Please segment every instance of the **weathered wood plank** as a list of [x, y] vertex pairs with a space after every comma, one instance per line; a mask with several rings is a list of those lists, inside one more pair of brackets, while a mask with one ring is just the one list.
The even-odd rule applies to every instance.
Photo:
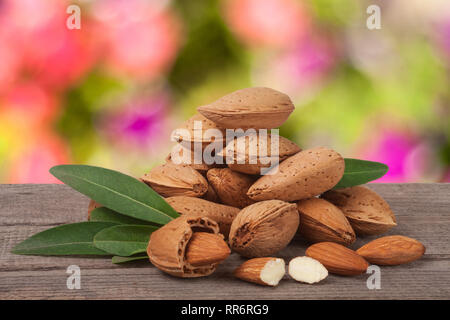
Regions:
[[[402, 234], [417, 238], [425, 244], [427, 251], [423, 259], [404, 266], [381, 268], [381, 290], [369, 290], [365, 284], [369, 274], [350, 278], [330, 275], [324, 282], [314, 286], [297, 283], [287, 277], [277, 288], [268, 288], [242, 282], [233, 278], [231, 272], [243, 259], [234, 254], [210, 277], [199, 279], [178, 279], [165, 275], [145, 261], [119, 266], [114, 265], [106, 258], [20, 256], [11, 254], [10, 250], [16, 244], [31, 235], [55, 225], [85, 220], [88, 199], [67, 187], [60, 185], [0, 185], [0, 299], [110, 299], [327, 299], [450, 299], [450, 243], [448, 236], [450, 232], [450, 184], [374, 184], [369, 186], [380, 193], [390, 204], [396, 214], [399, 225], [388, 234]], [[66, 268], [73, 263], [81, 268], [81, 290], [69, 290], [66, 286]], [[296, 238], [289, 247], [280, 252], [280, 256], [287, 261], [294, 256], [303, 255], [307, 245], [303, 240]], [[355, 249], [372, 238], [362, 238], [355, 245]]]

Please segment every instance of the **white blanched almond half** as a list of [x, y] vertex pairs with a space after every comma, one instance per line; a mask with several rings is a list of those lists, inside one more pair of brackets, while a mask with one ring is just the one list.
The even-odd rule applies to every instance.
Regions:
[[245, 281], [267, 286], [277, 286], [279, 282], [284, 276], [286, 272], [285, 267], [285, 262], [282, 258], [267, 257], [262, 258], [254, 258], [246, 261], [239, 266], [234, 272], [234, 276], [240, 279]]
[[291, 260], [289, 264], [288, 271], [289, 275], [295, 280], [301, 282], [311, 284], [319, 282], [324, 279], [328, 276], [328, 272], [326, 268], [318, 261], [312, 258], [305, 256], [300, 256], [302, 257], [297, 257]]
[[260, 276], [262, 281], [271, 286], [276, 286], [283, 277], [285, 274], [285, 263], [283, 259], [278, 258], [268, 261], [261, 271]]

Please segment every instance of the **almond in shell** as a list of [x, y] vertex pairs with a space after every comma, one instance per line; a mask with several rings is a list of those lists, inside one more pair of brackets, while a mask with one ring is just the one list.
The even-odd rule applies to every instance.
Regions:
[[207, 118], [215, 123], [218, 127], [227, 129], [240, 128], [244, 129], [249, 128], [259, 129], [260, 128], [277, 128], [283, 124], [294, 110], [294, 106], [291, 100], [287, 95], [273, 89], [261, 87], [254, 87], [236, 91], [221, 98], [210, 104], [198, 107], [197, 111]]
[[349, 221], [356, 233], [362, 235], [375, 235], [384, 233], [393, 227], [397, 225], [395, 216], [388, 203], [375, 192], [368, 188], [360, 186], [353, 187], [328, 191], [321, 196], [335, 205], [340, 208]]
[[[180, 127], [174, 130], [172, 134], [172, 140], [173, 140], [179, 143], [184, 147], [194, 151], [194, 143], [197, 142], [201, 143], [202, 148], [206, 147], [209, 144], [214, 141], [221, 143], [223, 148], [225, 133], [223, 129], [219, 129], [215, 123], [200, 114], [196, 114], [183, 123]], [[207, 133], [214, 133], [213, 130], [219, 135], [220, 133], [220, 137], [216, 137], [215, 134], [210, 135]], [[219, 138], [217, 141], [216, 138]]]
[[209, 201], [216, 203], [221, 204], [221, 201], [213, 187], [212, 188], [211, 184], [208, 184], [208, 188], [206, 193], [204, 194], [202, 198]]
[[232, 250], [246, 257], [260, 257], [269, 256], [281, 250], [287, 246], [295, 234], [299, 224], [299, 217], [296, 205], [282, 201], [276, 200], [269, 200], [256, 203], [245, 208], [240, 211], [234, 220], [231, 226], [229, 238], [229, 243]]
[[175, 197], [166, 198], [167, 203], [176, 211], [183, 216], [198, 217], [206, 217], [211, 219], [218, 223], [221, 233], [227, 237], [229, 233], [232, 222], [239, 212], [240, 210], [237, 208], [208, 201], [203, 199], [183, 196], [179, 196]]
[[140, 179], [163, 197], [178, 196], [183, 196], [200, 197], [206, 193], [208, 188], [208, 183], [204, 177], [199, 172], [187, 165], [179, 165], [169, 162], [156, 167], [142, 177]]
[[320, 242], [322, 243], [317, 243], [309, 247], [306, 251], [306, 255], [322, 263], [329, 272], [335, 274], [349, 276], [362, 274], [367, 271], [368, 265], [367, 261], [362, 257], [352, 250], [339, 244], [332, 242]]
[[[202, 174], [206, 174], [206, 172], [210, 169], [216, 167], [213, 165], [209, 165], [205, 163], [201, 157], [198, 159], [202, 159], [201, 163], [195, 163], [194, 159], [195, 155], [192, 151], [190, 159], [185, 161], [183, 158], [183, 153], [185, 149], [181, 148], [179, 151], [181, 162], [180, 164], [189, 166], [196, 170]], [[168, 162], [173, 163], [171, 154], [169, 154], [166, 158], [166, 162]]]
[[311, 149], [304, 150], [288, 158], [256, 181], [249, 189], [247, 195], [252, 199], [257, 201], [273, 199], [277, 199], [287, 201], [294, 201], [309, 198], [320, 194], [332, 188], [337, 184], [344, 174], [345, 164], [344, 160], [340, 154], [330, 149], [323, 147], [319, 147]]
[[426, 249], [422, 243], [414, 239], [408, 237], [397, 235], [387, 236], [376, 239], [368, 243], [357, 250], [357, 253], [362, 256], [368, 261], [373, 264], [380, 265], [398, 265], [408, 263], [416, 260], [423, 256]]
[[[238, 137], [229, 143], [220, 153], [221, 156], [227, 157], [227, 166], [234, 171], [254, 175], [258, 175], [262, 173], [261, 168], [268, 168], [272, 165], [283, 161], [289, 157], [301, 151], [301, 149], [293, 142], [281, 136], [276, 136], [278, 142], [272, 138], [272, 134], [262, 135], [256, 133]], [[272, 142], [275, 141], [274, 146], [276, 149], [272, 150]]]
[[210, 184], [213, 188], [223, 204], [239, 208], [242, 208], [254, 203], [254, 201], [248, 197], [246, 193], [255, 180], [255, 178], [232, 170], [228, 168], [212, 168], [207, 173], [207, 178]]
[[356, 239], [355, 234], [350, 224], [340, 209], [335, 206], [331, 203], [323, 199], [315, 198], [309, 198], [311, 199], [302, 200], [297, 203], [297, 207], [300, 215], [301, 225], [299, 229], [300, 234], [305, 238], [313, 242], [320, 242], [327, 241], [339, 243], [345, 245], [351, 245]]

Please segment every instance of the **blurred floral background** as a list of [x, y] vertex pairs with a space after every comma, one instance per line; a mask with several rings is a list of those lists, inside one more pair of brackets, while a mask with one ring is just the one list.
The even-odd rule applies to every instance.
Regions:
[[[390, 172], [379, 182], [450, 182], [450, 2], [446, 0], [395, 0], [387, 1], [337, 0], [164, 0], [95, 0], [74, 1], [52, 0], [0, 0], [0, 169], [0, 183], [56, 183], [48, 171], [51, 166], [64, 163], [81, 163], [103, 166], [138, 176], [165, 158], [171, 147], [169, 134], [176, 126], [195, 112], [195, 108], [232, 91], [251, 86], [267, 86], [289, 94], [297, 108], [280, 132], [304, 148], [319, 145], [331, 146], [345, 156], [384, 162], [390, 166]], [[381, 7], [381, 30], [369, 30], [366, 26], [367, 8], [372, 3]], [[81, 7], [81, 29], [67, 29], [66, 21], [70, 15], [66, 10], [71, 3]]]

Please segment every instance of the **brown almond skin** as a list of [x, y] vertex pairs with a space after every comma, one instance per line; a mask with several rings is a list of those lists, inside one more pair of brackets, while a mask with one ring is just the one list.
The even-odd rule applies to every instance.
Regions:
[[245, 281], [255, 283], [260, 285], [269, 286], [269, 284], [261, 280], [260, 274], [262, 270], [268, 262], [274, 260], [279, 259], [272, 257], [265, 257], [261, 258], [256, 258], [250, 259], [241, 264], [239, 267], [234, 270], [233, 275], [238, 278]]
[[210, 185], [212, 184], [208, 184], [208, 188], [206, 193], [202, 196], [202, 198], [208, 201], [213, 202], [219, 204], [221, 204], [222, 203], [216, 192], [212, 186]]
[[141, 180], [148, 185], [159, 194], [164, 197], [179, 196], [183, 196], [200, 197], [206, 193], [208, 188], [208, 183], [204, 177], [197, 171], [190, 166], [181, 164], [177, 165], [167, 161], [165, 164], [153, 168], [149, 173], [144, 175]]
[[270, 170], [275, 174], [268, 173], [257, 180], [248, 190], [247, 195], [252, 199], [256, 201], [275, 199], [286, 201], [293, 201], [310, 198], [318, 195], [332, 188], [337, 184], [344, 174], [345, 164], [344, 160], [341, 155], [333, 150], [323, 147], [317, 147], [312, 149], [304, 150], [288, 158], [277, 167]]
[[[266, 150], [264, 159], [268, 161], [261, 162], [260, 152], [259, 134], [252, 134], [250, 135], [242, 136], [235, 139], [226, 146], [219, 155], [228, 156], [227, 164], [229, 168], [235, 171], [247, 174], [256, 175], [261, 175], [261, 168], [268, 168], [276, 161], [270, 161], [272, 156], [278, 156], [278, 162], [282, 162], [289, 157], [301, 151], [300, 147], [293, 142], [279, 135], [278, 148], [278, 152], [271, 153], [272, 134], [267, 134]], [[244, 146], [244, 150], [236, 150], [242, 146]]]
[[232, 222], [239, 212], [240, 208], [237, 208], [208, 201], [203, 199], [183, 196], [178, 196], [176, 197], [170, 197], [165, 199], [173, 209], [182, 215], [186, 215], [194, 217], [207, 217], [218, 223], [221, 232], [227, 239]]
[[255, 180], [255, 178], [238, 172], [235, 172], [228, 168], [215, 168], [207, 171], [207, 178], [210, 184], [213, 188], [223, 204], [239, 208], [243, 208], [254, 203], [256, 203], [246, 195], [247, 191]]
[[186, 261], [190, 264], [197, 267], [210, 264], [220, 263], [228, 257], [231, 251], [221, 235], [211, 233], [203, 232], [195, 232], [192, 236], [188, 244], [187, 244], [185, 256], [186, 256]]
[[229, 238], [229, 243], [232, 250], [243, 256], [251, 258], [269, 256], [281, 250], [287, 246], [297, 231], [299, 223], [299, 216], [296, 205], [278, 200], [269, 200], [256, 203], [241, 210], [234, 220], [231, 226]]
[[397, 225], [395, 216], [387, 202], [375, 192], [368, 188], [361, 186], [332, 190], [325, 193], [320, 197], [329, 201], [340, 208], [349, 221], [355, 231], [359, 235], [376, 235], [384, 233], [393, 227]]
[[339, 244], [332, 242], [320, 242], [309, 247], [306, 251], [306, 255], [317, 260], [323, 264], [330, 273], [347, 276], [359, 275], [367, 271], [368, 265], [366, 260], [354, 251]]
[[287, 95], [273, 89], [262, 87], [253, 87], [236, 91], [224, 96], [212, 103], [197, 108], [197, 111], [207, 118], [215, 123], [218, 127], [231, 129], [236, 128], [247, 129], [245, 128], [264, 129], [277, 128], [283, 124], [294, 110], [294, 106], [291, 100]]
[[207, 232], [219, 235], [219, 228], [217, 223], [210, 219], [205, 217], [198, 217], [180, 216], [155, 231], [151, 234], [149, 243], [147, 249], [147, 253], [152, 264], [162, 271], [167, 273], [173, 276], [185, 278], [207, 276], [214, 272], [219, 263], [206, 263], [200, 266], [195, 266], [189, 263], [185, 256], [186, 248], [195, 232]]
[[416, 240], [408, 237], [397, 235], [387, 236], [376, 239], [368, 243], [356, 251], [359, 255], [363, 256], [366, 260], [373, 264], [380, 265], [397, 265], [409, 263], [422, 257], [426, 250], [423, 244]]
[[322, 242], [327, 241], [339, 243], [345, 245], [349, 245], [355, 242], [356, 238], [355, 234], [350, 224], [340, 209], [335, 206], [331, 203], [323, 199], [311, 198], [310, 199], [302, 200], [297, 203], [297, 207], [300, 215], [301, 225], [299, 228], [299, 233], [308, 240], [314, 242]]

